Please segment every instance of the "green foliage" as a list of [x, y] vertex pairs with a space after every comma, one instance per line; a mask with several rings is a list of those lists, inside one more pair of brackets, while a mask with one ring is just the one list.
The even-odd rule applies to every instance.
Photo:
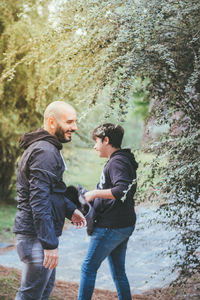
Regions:
[[13, 197], [13, 177], [16, 159], [19, 155], [18, 142], [19, 136], [26, 131], [34, 130], [41, 125], [43, 111], [46, 105], [53, 100], [63, 99], [74, 104], [79, 112], [80, 128], [78, 134], [83, 141], [88, 142], [91, 129], [95, 126], [97, 121], [95, 117], [88, 117], [94, 112], [100, 121], [111, 118], [117, 122], [127, 110], [127, 96], [133, 81], [129, 66], [130, 58], [126, 52], [130, 47], [129, 33], [130, 29], [125, 26], [126, 9], [123, 1], [104, 1], [98, 2], [90, 0], [87, 4], [83, 0], [77, 1], [57, 2], [52, 5], [53, 1], [25, 1], [19, 0], [14, 2], [10, 1], [1, 1], [0, 12], [1, 33], [0, 38], [0, 56], [1, 60], [0, 67], [1, 71], [0, 82], [1, 134], [0, 139], [1, 169], [3, 170], [0, 182], [0, 195], [1, 201], [7, 201]]
[[138, 45], [145, 60], [143, 66], [139, 69], [139, 74], [148, 76], [151, 81], [150, 94], [152, 98], [149, 119], [158, 124], [167, 124], [170, 130], [151, 145], [145, 145], [147, 151], [153, 151], [157, 156], [149, 166], [152, 171], [144, 184], [148, 183], [151, 187], [151, 196], [163, 203], [162, 208], [168, 216], [165, 220], [168, 226], [172, 226], [178, 229], [178, 244], [175, 248], [169, 247], [168, 253], [174, 253], [178, 256], [175, 268], [180, 269], [180, 276], [187, 276], [200, 268], [197, 253], [199, 244], [200, 224], [197, 214], [200, 205], [199, 192], [199, 180], [200, 176], [199, 161], [199, 133], [200, 107], [199, 96], [200, 90], [199, 49], [200, 43], [199, 20], [200, 6], [199, 1], [183, 1], [175, 2], [155, 1], [145, 2], [146, 8], [141, 15], [139, 4], [137, 10], [141, 26], [138, 35]]
[[133, 82], [133, 87], [132, 85], [133, 92], [133, 96], [134, 110], [134, 114], [141, 116], [142, 119], [146, 119], [147, 115], [148, 117], [148, 112], [150, 100], [149, 97], [149, 93], [148, 89], [150, 88], [150, 81], [148, 77], [143, 80], [140, 78], [136, 78]]
[[133, 108], [131, 109], [130, 109], [126, 116], [125, 115], [124, 122], [120, 125], [122, 125], [125, 131], [124, 133], [124, 137], [122, 143], [122, 147], [125, 148], [130, 148], [134, 150], [139, 149], [141, 148], [142, 140], [143, 121], [139, 115], [135, 114], [134, 108]]
[[4, 240], [4, 241], [7, 240], [7, 241], [12, 240], [14, 236], [13, 231], [13, 225], [16, 212], [16, 207], [12, 205], [2, 205], [1, 203], [0, 208], [0, 221], [1, 219], [0, 226], [0, 238]]
[[[168, 250], [166, 252], [169, 254], [176, 254], [177, 258], [174, 269], [180, 269], [180, 278], [185, 277], [190, 277], [197, 269], [199, 272], [199, 260], [198, 256], [200, 227], [199, 214], [200, 203], [199, 192], [199, 179], [200, 175], [199, 160], [199, 153], [198, 148], [199, 142], [199, 132], [188, 131], [186, 136], [163, 139], [156, 144], [157, 154], [157, 158], [152, 166], [153, 172], [150, 177], [154, 180], [158, 173], [162, 175], [156, 186], [154, 184], [154, 191], [156, 198], [162, 200], [161, 211], [165, 212], [165, 221], [166, 226], [176, 228], [178, 232], [177, 237], [177, 244], [175, 248], [170, 245]], [[166, 161], [166, 165], [162, 165], [157, 162], [161, 160], [161, 156]]]
[[[69, 1], [65, 4], [60, 2], [50, 6], [51, 1], [25, 1], [19, 0], [14, 2], [10, 1], [1, 1], [0, 8], [0, 67], [1, 71], [0, 82], [0, 126], [1, 130], [0, 137], [0, 166], [2, 171], [0, 181], [0, 201], [7, 201], [13, 198], [13, 177], [16, 159], [19, 155], [18, 142], [19, 136], [26, 131], [34, 130], [41, 125], [43, 111], [47, 104], [53, 100], [63, 99], [73, 103], [80, 113], [81, 127], [78, 135], [87, 142], [88, 138], [85, 132], [89, 132], [88, 128], [94, 127], [94, 121], [90, 119], [87, 123], [88, 115], [105, 88], [107, 92], [106, 106], [109, 107], [110, 103], [114, 106], [115, 91], [118, 91], [118, 77], [124, 76], [124, 80], [128, 77], [122, 65], [118, 67], [116, 63], [113, 69], [112, 62], [119, 57], [119, 53], [113, 43], [117, 37], [118, 27], [117, 23], [120, 22], [120, 14], [115, 10], [122, 5], [122, 0], [118, 3], [110, 2], [107, 6], [105, 1], [99, 2], [89, 1], [86, 6], [85, 1]], [[109, 117], [112, 113], [107, 112], [104, 106], [104, 118]], [[116, 111], [123, 111], [123, 107], [119, 106]], [[107, 14], [109, 6], [111, 11]]]
[[65, 149], [63, 153], [66, 161], [67, 169], [64, 174], [64, 179], [67, 185], [75, 185], [80, 184], [89, 190], [95, 189], [97, 183], [99, 182], [101, 173], [104, 165], [105, 164], [105, 160], [99, 157], [97, 152], [93, 149], [83, 148], [76, 148], [74, 149]]
[[[15, 162], [19, 154], [18, 141], [20, 135], [26, 131], [37, 128], [41, 119], [41, 103], [42, 99], [39, 90], [39, 85], [42, 75], [30, 55], [30, 52], [41, 33], [41, 18], [36, 11], [36, 7], [33, 6], [32, 15], [34, 22], [30, 27], [31, 17], [27, 15], [23, 15], [25, 9], [29, 11], [24, 1], [19, 0], [14, 2], [12, 1], [1, 1], [0, 8], [0, 22], [1, 26], [0, 45], [0, 67], [1, 71], [0, 84], [0, 161], [1, 174], [0, 179], [0, 200], [5, 202], [13, 199], [13, 177], [15, 170]], [[45, 100], [44, 106], [47, 102]]]

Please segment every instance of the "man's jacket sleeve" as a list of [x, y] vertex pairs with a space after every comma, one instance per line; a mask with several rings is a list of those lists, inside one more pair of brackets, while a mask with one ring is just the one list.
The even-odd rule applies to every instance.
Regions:
[[58, 247], [58, 239], [56, 235], [53, 221], [52, 216], [51, 190], [51, 174], [55, 175], [54, 170], [56, 166], [56, 161], [55, 154], [41, 149], [36, 149], [32, 154], [29, 160], [29, 189], [30, 193], [29, 198], [33, 216], [35, 231], [36, 229], [37, 236], [41, 243], [44, 249], [54, 249]]

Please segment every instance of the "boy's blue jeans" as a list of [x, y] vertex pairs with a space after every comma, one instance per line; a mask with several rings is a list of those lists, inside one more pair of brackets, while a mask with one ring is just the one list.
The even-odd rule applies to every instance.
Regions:
[[48, 300], [54, 286], [55, 278], [55, 269], [51, 270], [47, 269], [43, 267], [44, 251], [40, 242], [37, 238], [30, 236], [25, 235], [17, 234], [17, 251], [20, 258], [23, 263], [24, 261], [24, 266], [22, 274], [21, 285], [14, 300]]
[[125, 259], [128, 240], [134, 230], [134, 226], [130, 227], [116, 229], [100, 228], [96, 227], [91, 237], [88, 252], [84, 261], [82, 265], [81, 274], [81, 278], [80, 282], [78, 300], [91, 300], [95, 284], [96, 277], [97, 271], [104, 259], [108, 256], [108, 260], [111, 272], [112, 277], [114, 281], [116, 287], [119, 300], [132, 300], [131, 295], [129, 283], [126, 275], [125, 268]]

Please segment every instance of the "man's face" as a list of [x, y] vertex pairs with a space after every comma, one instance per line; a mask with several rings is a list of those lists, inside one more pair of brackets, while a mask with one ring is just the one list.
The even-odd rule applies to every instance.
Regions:
[[76, 131], [77, 130], [76, 117], [76, 113], [74, 109], [70, 109], [72, 110], [63, 111], [60, 115], [58, 119], [57, 121], [56, 119], [56, 124], [55, 135], [60, 142], [62, 143], [66, 143], [71, 141], [71, 139], [72, 133]]
[[107, 153], [106, 148], [107, 150], [105, 139], [103, 142], [101, 138], [97, 137], [95, 139], [95, 143], [94, 148], [98, 153], [99, 151], [99, 157], [107, 157]]

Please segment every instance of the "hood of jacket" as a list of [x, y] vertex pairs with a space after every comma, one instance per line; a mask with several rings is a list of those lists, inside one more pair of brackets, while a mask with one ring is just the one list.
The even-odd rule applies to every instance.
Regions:
[[116, 156], [124, 157], [128, 158], [132, 165], [133, 165], [134, 169], [137, 169], [138, 168], [138, 164], [135, 159], [134, 155], [131, 151], [130, 149], [126, 148], [125, 149], [121, 149], [116, 151], [113, 153], [112, 154], [110, 157], [110, 159]]
[[58, 140], [58, 139], [50, 134], [45, 130], [43, 128], [39, 128], [38, 130], [33, 132], [27, 133], [21, 136], [19, 143], [19, 146], [22, 148], [26, 149], [33, 143], [37, 141], [44, 140], [49, 142], [55, 146], [58, 150], [60, 150], [62, 149], [62, 145]]

